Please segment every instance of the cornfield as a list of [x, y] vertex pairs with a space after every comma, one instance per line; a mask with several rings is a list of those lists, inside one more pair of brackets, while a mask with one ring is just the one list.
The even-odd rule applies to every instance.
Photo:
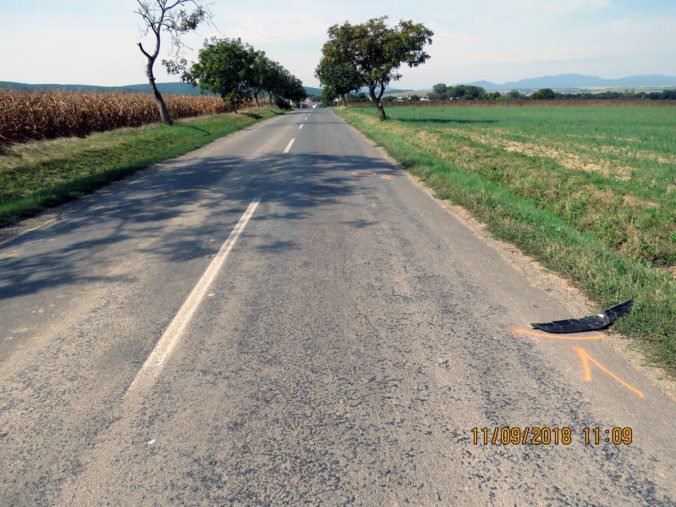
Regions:
[[[0, 91], [0, 144], [24, 142], [31, 140], [47, 139], [70, 136], [84, 136], [93, 132], [109, 130], [124, 127], [133, 127], [160, 121], [159, 112], [153, 96], [145, 93], [98, 93], [51, 91], [10, 91]], [[173, 119], [226, 112], [227, 108], [221, 98], [210, 96], [167, 95], [163, 96]]]

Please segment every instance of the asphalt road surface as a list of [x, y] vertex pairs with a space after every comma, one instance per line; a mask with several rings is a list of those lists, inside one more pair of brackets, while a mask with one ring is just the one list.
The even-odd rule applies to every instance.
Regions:
[[[170, 504], [259, 505], [676, 505], [676, 411], [674, 402], [595, 333], [565, 341], [527, 332], [530, 322], [572, 317], [557, 295], [539, 289], [334, 114], [322, 109], [297, 111], [254, 126], [190, 154], [134, 176], [58, 211], [57, 221], [0, 244], [0, 505], [166, 505]], [[493, 429], [516, 428], [514, 435]]]

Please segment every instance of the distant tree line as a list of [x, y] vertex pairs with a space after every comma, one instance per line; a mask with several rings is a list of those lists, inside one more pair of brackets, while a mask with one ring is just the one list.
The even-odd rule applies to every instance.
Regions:
[[308, 96], [301, 82], [279, 63], [268, 58], [264, 51], [260, 51], [238, 39], [223, 39], [213, 38], [206, 41], [198, 54], [198, 61], [192, 64], [189, 69], [184, 68], [182, 79], [196, 86], [199, 85], [201, 91], [207, 91], [221, 96], [231, 110], [236, 111], [241, 104], [253, 100], [260, 108], [260, 98], [267, 95], [271, 104], [273, 100], [277, 106], [286, 109], [290, 108], [292, 103], [298, 103]]
[[[404, 100], [416, 102], [422, 100], [438, 101], [457, 100], [483, 100], [502, 101], [525, 100], [652, 100], [676, 100], [676, 89], [667, 89], [659, 92], [611, 91], [593, 93], [589, 92], [577, 93], [561, 93], [548, 88], [540, 89], [528, 94], [518, 90], [512, 90], [504, 95], [498, 92], [487, 92], [484, 88], [473, 85], [464, 85], [448, 86], [442, 82], [433, 86], [431, 92], [424, 96], [414, 94], [407, 97], [398, 97], [391, 95], [383, 97], [383, 102], [394, 102]], [[368, 102], [368, 98], [365, 92], [353, 93], [346, 96], [346, 102]]]
[[426, 96], [431, 100], [446, 100], [450, 99], [461, 100], [496, 99], [500, 98], [499, 92], [487, 93], [485, 89], [481, 87], [472, 85], [466, 85], [462, 84], [454, 86], [447, 86], [444, 82], [433, 85], [432, 92]]
[[550, 89], [542, 89], [533, 93], [530, 97], [532, 99], [543, 99], [566, 100], [568, 99], [585, 100], [589, 99], [594, 100], [601, 100], [605, 99], [614, 100], [676, 100], [676, 89], [666, 89], [659, 92], [609, 91], [594, 93], [589, 92], [577, 93], [562, 93], [556, 92]]

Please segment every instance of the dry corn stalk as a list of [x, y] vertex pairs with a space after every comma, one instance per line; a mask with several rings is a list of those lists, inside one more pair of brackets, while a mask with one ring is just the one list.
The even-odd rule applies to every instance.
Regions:
[[[92, 132], [138, 126], [159, 121], [159, 115], [152, 95], [143, 93], [91, 93], [85, 92], [8, 90], [0, 92], [0, 144], [69, 136], [84, 136]], [[211, 96], [165, 95], [165, 98], [170, 114], [174, 119], [226, 112], [226, 107], [220, 98]]]

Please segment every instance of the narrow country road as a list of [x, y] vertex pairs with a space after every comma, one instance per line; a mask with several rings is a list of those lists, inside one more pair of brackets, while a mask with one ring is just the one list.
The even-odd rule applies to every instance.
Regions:
[[[676, 406], [663, 392], [620, 356], [597, 333], [562, 341], [527, 331], [528, 323], [571, 316], [556, 294], [540, 290], [328, 109], [296, 111], [257, 125], [123, 181], [63, 209], [58, 221], [0, 244], [0, 505], [406, 505], [676, 505]], [[535, 446], [525, 428], [547, 428], [552, 443]], [[519, 444], [499, 445], [505, 427], [517, 428]], [[571, 443], [561, 443], [561, 428], [571, 428]], [[612, 439], [629, 437], [632, 443], [613, 444]]]

